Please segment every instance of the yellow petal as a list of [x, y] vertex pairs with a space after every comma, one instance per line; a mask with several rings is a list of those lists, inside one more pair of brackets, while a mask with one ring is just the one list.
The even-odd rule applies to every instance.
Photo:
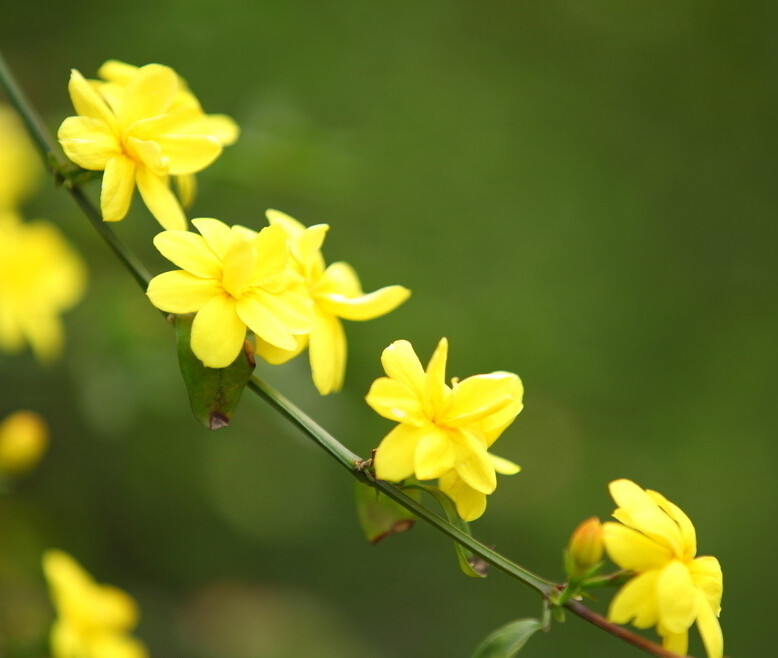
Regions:
[[143, 644], [136, 639], [127, 635], [113, 634], [103, 634], [94, 639], [90, 644], [89, 658], [148, 658], [148, 652]]
[[163, 256], [179, 267], [199, 277], [214, 279], [219, 279], [222, 274], [222, 264], [214, 253], [207, 245], [203, 237], [189, 231], [172, 230], [161, 232], [154, 237], [153, 243]]
[[405, 340], [399, 340], [394, 342], [382, 352], [381, 361], [385, 371], [389, 377], [405, 384], [419, 393], [423, 390], [425, 373], [423, 368], [411, 344]]
[[436, 479], [453, 469], [456, 457], [456, 451], [452, 440], [446, 431], [431, 424], [424, 427], [415, 453], [415, 475], [421, 480]]
[[123, 591], [115, 587], [107, 585], [99, 585], [92, 590], [91, 615], [92, 620], [96, 625], [105, 629], [128, 630], [136, 626], [138, 622], [139, 614], [138, 608], [133, 598]]
[[628, 581], [614, 597], [610, 605], [608, 613], [608, 619], [616, 623], [624, 624], [631, 621], [637, 628], [646, 628], [656, 625], [658, 619], [657, 596], [657, 585], [660, 574], [660, 570], [649, 570]]
[[197, 313], [192, 325], [191, 336], [191, 347], [194, 354], [202, 361], [205, 366], [213, 368], [223, 368], [229, 366], [238, 356], [243, 346], [246, 332], [246, 326], [236, 313], [235, 302], [232, 298], [220, 295], [212, 298], [203, 305]]
[[145, 167], [138, 167], [136, 173], [136, 180], [139, 191], [146, 205], [151, 213], [164, 228], [170, 230], [186, 230], [186, 218], [181, 207], [169, 186], [167, 177], [156, 176]]
[[324, 395], [338, 391], [342, 388], [345, 375], [347, 354], [346, 337], [341, 323], [336, 317], [317, 311], [314, 315], [313, 323], [310, 332], [309, 354], [313, 380], [316, 387], [320, 394]]
[[212, 163], [220, 154], [222, 150], [221, 144], [213, 137], [190, 135], [177, 135], [171, 134], [158, 136], [153, 140], [160, 146], [169, 168], [169, 173], [175, 175], [195, 173], [202, 170]]
[[487, 442], [487, 446], [491, 446], [508, 426], [512, 423], [523, 408], [523, 384], [517, 376], [511, 383], [514, 388], [510, 395], [510, 402], [497, 411], [486, 417], [480, 423], [480, 429]]
[[464, 426], [479, 422], [498, 412], [512, 401], [515, 393], [517, 376], [511, 373], [503, 372], [496, 372], [489, 374], [472, 376], [454, 385], [449, 400], [448, 406], [441, 419], [441, 423], [451, 426]]
[[645, 490], [649, 497], [679, 525], [683, 542], [683, 550], [680, 556], [685, 560], [691, 560], [696, 553], [696, 531], [689, 517], [676, 505], [657, 492], [650, 490]]
[[256, 335], [272, 345], [286, 351], [294, 350], [297, 343], [289, 328], [282, 322], [265, 302], [269, 301], [270, 296], [261, 296], [253, 295], [241, 297], [236, 306], [237, 313], [240, 318]]
[[262, 229], [251, 241], [256, 254], [256, 266], [251, 274], [250, 283], [254, 285], [263, 285], [268, 279], [272, 279], [285, 272], [290, 259], [290, 255], [288, 243], [289, 239], [283, 228], [274, 224]]
[[696, 588], [704, 594], [710, 606], [717, 615], [720, 611], [720, 607], [723, 590], [723, 577], [721, 567], [718, 560], [714, 557], [710, 556], [703, 556], [692, 561], [688, 566], [692, 579]]
[[267, 362], [273, 365], [277, 365], [285, 363], [300, 354], [308, 344], [308, 335], [296, 335], [295, 338], [297, 344], [293, 350], [282, 350], [255, 336], [255, 353]]
[[425, 397], [429, 404], [429, 408], [425, 407], [428, 414], [434, 415], [443, 410], [448, 402], [450, 391], [445, 382], [445, 374], [448, 350], [448, 340], [444, 337], [439, 342], [428, 363], [424, 385]]
[[640, 531], [660, 543], [664, 544], [674, 552], [676, 556], [682, 556], [684, 552], [684, 540], [678, 524], [660, 508], [647, 492], [630, 480], [622, 479], [610, 483], [609, 488], [611, 495], [619, 507], [614, 516], [623, 523]]
[[127, 127], [139, 120], [157, 116], [168, 111], [179, 88], [178, 78], [174, 71], [168, 67], [157, 64], [149, 64], [138, 69], [128, 81], [126, 85], [124, 100], [118, 114], [120, 124]]
[[100, 66], [96, 74], [104, 80], [126, 84], [133, 76], [137, 71], [138, 67], [116, 60], [108, 60]]
[[375, 471], [378, 479], [396, 482], [406, 479], [414, 474], [414, 461], [416, 449], [421, 435], [419, 429], [405, 424], [398, 425], [385, 436], [376, 451], [374, 459]]
[[70, 96], [77, 114], [83, 116], [99, 120], [108, 126], [113, 128], [116, 124], [116, 119], [107, 104], [87, 81], [83, 77], [77, 70], [72, 69], [68, 87]]
[[703, 594], [698, 591], [698, 602], [697, 625], [709, 658], [722, 658], [723, 654], [723, 636], [720, 624], [717, 618], [716, 611], [711, 607]]
[[103, 177], [101, 192], [101, 210], [104, 221], [118, 221], [124, 218], [129, 208], [135, 184], [136, 167], [133, 161], [123, 156], [118, 156], [108, 161]]
[[698, 606], [697, 593], [686, 565], [674, 559], [661, 572], [657, 585], [657, 597], [659, 619], [663, 627], [672, 633], [680, 633], [686, 631], [691, 625], [696, 617]]
[[191, 221], [203, 237], [210, 248], [219, 258], [224, 259], [236, 241], [236, 237], [233, 231], [224, 223], [216, 219], [210, 218], [198, 218]]
[[303, 224], [289, 215], [280, 211], [272, 209], [268, 209], [265, 214], [268, 221], [272, 225], [280, 225], [291, 238], [299, 238], [305, 232], [306, 228]]
[[68, 158], [83, 168], [91, 170], [103, 170], [110, 159], [122, 154], [121, 145], [109, 126], [101, 120], [83, 116], [65, 118], [58, 132], [58, 139]]
[[478, 519], [485, 511], [487, 503], [486, 495], [483, 494], [471, 488], [457, 475], [455, 471], [451, 471], [440, 478], [439, 483], [439, 488], [454, 501], [459, 516], [465, 521], [469, 522]]
[[402, 286], [395, 285], [385, 287], [368, 294], [357, 297], [350, 298], [337, 294], [330, 294], [317, 296], [317, 302], [327, 311], [344, 319], [355, 321], [369, 320], [383, 315], [390, 312], [410, 297], [410, 291]]
[[485, 447], [480, 440], [469, 432], [462, 430], [457, 431], [458, 445], [455, 467], [457, 473], [469, 486], [484, 494], [491, 494], [496, 488], [496, 473]]
[[317, 286], [322, 293], [337, 293], [347, 298], [360, 297], [363, 293], [359, 279], [354, 269], [347, 263], [340, 261], [329, 265], [323, 274], [322, 279]]
[[137, 164], [145, 167], [156, 176], [165, 176], [168, 172], [168, 162], [163, 153], [159, 144], [154, 141], [148, 140], [141, 140], [134, 137], [129, 137], [125, 142], [128, 155], [135, 160]]
[[606, 522], [603, 526], [603, 540], [609, 556], [617, 565], [623, 569], [639, 572], [664, 567], [672, 558], [672, 553], [665, 545], [661, 544], [633, 529], [618, 523]]
[[295, 238], [290, 235], [290, 250], [304, 277], [310, 282], [316, 280], [322, 273], [324, 269], [324, 260], [320, 250], [329, 227], [327, 224], [318, 224], [308, 228], [302, 234]]
[[249, 296], [261, 299], [263, 305], [271, 312], [285, 325], [291, 334], [295, 335], [306, 334], [310, 332], [313, 320], [312, 306], [309, 298], [305, 295], [306, 289], [302, 286], [293, 286], [277, 294], [268, 293], [256, 288], [251, 291]]
[[194, 202], [197, 191], [197, 180], [194, 174], [187, 174], [183, 175], [179, 175], [175, 177], [176, 188], [178, 193], [179, 198], [183, 207], [188, 209]]
[[209, 134], [216, 138], [222, 146], [227, 146], [233, 144], [238, 139], [240, 132], [239, 126], [232, 118], [226, 115], [218, 114], [209, 114], [204, 116], [205, 125], [204, 129]]
[[685, 656], [688, 649], [688, 631], [684, 631], [679, 633], [674, 633], [664, 630], [660, 630], [663, 639], [662, 646], [666, 649], [675, 653], [681, 656]]
[[488, 452], [488, 457], [496, 472], [505, 475], [512, 475], [520, 472], [521, 468], [520, 466], [508, 460], [489, 453]]
[[38, 313], [22, 316], [22, 329], [37, 358], [44, 363], [50, 362], [61, 354], [64, 338], [64, 333], [62, 323], [58, 316], [48, 313]]
[[147, 295], [154, 306], [168, 313], [187, 313], [196, 312], [214, 297], [221, 295], [223, 291], [220, 285], [212, 279], [204, 279], [181, 270], [177, 270], [161, 274], [153, 278], [149, 283]]
[[374, 381], [366, 398], [366, 402], [380, 415], [393, 421], [419, 426], [423, 425], [426, 421], [418, 393], [411, 389], [406, 383], [386, 377], [382, 377]]
[[249, 240], [236, 240], [223, 260], [223, 270], [222, 283], [225, 289], [236, 299], [242, 297], [248, 286], [250, 278], [255, 269], [257, 262], [257, 257], [255, 249]]

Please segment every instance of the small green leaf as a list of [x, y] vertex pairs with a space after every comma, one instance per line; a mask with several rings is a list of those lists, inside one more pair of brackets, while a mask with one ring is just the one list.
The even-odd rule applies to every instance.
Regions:
[[355, 491], [355, 497], [359, 521], [368, 541], [375, 544], [390, 535], [410, 530], [414, 525], [416, 518], [412, 513], [373, 487], [356, 482]]
[[[430, 485], [412, 484], [403, 488], [408, 489], [416, 488], [425, 492], [434, 498], [440, 505], [449, 522], [467, 535], [471, 536], [469, 524], [458, 516], [454, 502], [438, 488]], [[480, 578], [486, 577], [488, 573], [488, 564], [483, 560], [455, 541], [454, 545], [459, 565], [462, 572], [469, 577]]]
[[540, 620], [532, 618], [526, 618], [511, 622], [491, 633], [477, 648], [472, 658], [510, 658], [515, 655], [521, 650], [532, 635], [543, 628], [543, 624]]
[[254, 369], [254, 358], [245, 348], [230, 366], [220, 369], [208, 368], [191, 352], [190, 337], [193, 315], [177, 315], [175, 319], [175, 324], [180, 368], [185, 382], [192, 410], [196, 418], [208, 429], [218, 429], [228, 425], [245, 387]]

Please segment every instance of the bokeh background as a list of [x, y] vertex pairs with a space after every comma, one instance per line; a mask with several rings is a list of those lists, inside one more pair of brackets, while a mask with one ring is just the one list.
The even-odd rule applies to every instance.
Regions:
[[[266, 207], [280, 208], [308, 223], [331, 223], [324, 255], [354, 264], [368, 289], [401, 282], [415, 291], [409, 303], [384, 319], [348, 326], [350, 358], [345, 391], [323, 399], [315, 393], [304, 358], [282, 367], [259, 366], [259, 372], [356, 451], [366, 456], [390, 427], [362, 403], [384, 347], [395, 338], [409, 338], [425, 360], [442, 334], [451, 340], [450, 376], [512, 369], [526, 382], [526, 408], [495, 448], [524, 467], [522, 474], [503, 479], [475, 535], [542, 575], [561, 579], [560, 554], [570, 530], [584, 517], [611, 513], [606, 483], [621, 476], [662, 492], [688, 512], [697, 526], [700, 552], [718, 555], [726, 574], [722, 621], [729, 655], [752, 656], [773, 644], [777, 497], [776, 301], [776, 85], [778, 4], [767, 2], [675, 2], [435, 0], [410, 3], [179, 0], [123, 2], [5, 2], [0, 23], [0, 47], [53, 132], [72, 110], [65, 88], [71, 66], [90, 76], [105, 59], [170, 64], [186, 78], [208, 112], [228, 112], [242, 125], [242, 138], [200, 177], [200, 194], [191, 214], [260, 227]], [[133, 592], [144, 610], [139, 633], [157, 658], [377, 658], [467, 656], [489, 630], [514, 618], [539, 614], [538, 598], [498, 573], [480, 582], [459, 575], [450, 543], [426, 526], [372, 547], [363, 540], [353, 511], [351, 478], [258, 399], [247, 393], [231, 428], [209, 433], [192, 418], [179, 374], [171, 332], [62, 191], [43, 178], [39, 194], [26, 203], [23, 214], [55, 221], [89, 261], [88, 298], [67, 315], [68, 351], [53, 367], [41, 367], [30, 354], [0, 357], [0, 416], [22, 406], [44, 413], [53, 430], [52, 446], [40, 466], [0, 502], [0, 654], [15, 658], [32, 654], [53, 617], [39, 567], [41, 551], [54, 545], [73, 553], [97, 578]], [[638, 652], [573, 617], [527, 645], [526, 656], [635, 656]], [[136, 198], [132, 213], [116, 230], [157, 273], [169, 267], [149, 245], [157, 226]], [[691, 653], [703, 653], [694, 632]]]

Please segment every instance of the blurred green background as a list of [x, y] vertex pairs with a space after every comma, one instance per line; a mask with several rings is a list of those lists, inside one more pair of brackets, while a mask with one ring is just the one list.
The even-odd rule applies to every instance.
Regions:
[[[411, 339], [425, 362], [441, 334], [451, 340], [450, 376], [511, 369], [525, 380], [526, 408], [495, 449], [524, 467], [522, 474], [503, 479], [474, 531], [479, 538], [544, 576], [561, 579], [560, 554], [570, 531], [584, 517], [612, 512], [606, 484], [619, 476], [660, 491], [687, 511], [697, 527], [700, 553], [718, 555], [726, 575], [722, 619], [727, 654], [752, 656], [773, 644], [778, 446], [776, 311], [776, 84], [778, 4], [766, 2], [677, 2], [434, 0], [418, 3], [262, 1], [60, 2], [29, 1], [3, 5], [0, 47], [53, 132], [72, 110], [65, 88], [70, 67], [92, 77], [104, 59], [171, 64], [186, 78], [208, 112], [229, 112], [243, 128], [241, 139], [200, 177], [200, 195], [190, 214], [261, 227], [265, 208], [277, 207], [308, 223], [331, 223], [324, 256], [353, 263], [368, 290], [396, 282], [412, 288], [414, 297], [395, 313], [367, 324], [349, 323], [349, 366], [345, 391], [323, 399], [315, 393], [304, 358], [282, 367], [259, 366], [258, 372], [356, 451], [366, 456], [390, 427], [362, 403], [384, 347], [397, 338]], [[232, 427], [210, 434], [189, 413], [170, 331], [63, 192], [46, 180], [23, 214], [57, 222], [89, 262], [90, 288], [86, 300], [66, 316], [69, 349], [56, 365], [44, 369], [30, 355], [0, 356], [0, 417], [21, 406], [42, 412], [53, 427], [50, 453], [13, 493], [0, 497], [0, 655], [41, 636], [52, 617], [38, 563], [43, 549], [54, 545], [72, 553], [99, 579], [133, 592], [144, 610], [139, 633], [157, 658], [464, 657], [498, 624], [540, 612], [538, 597], [497, 573], [477, 583], [459, 574], [450, 543], [425, 526], [374, 547], [364, 543], [352, 509], [352, 479], [254, 396], [246, 394]], [[526, 656], [636, 656], [637, 651], [574, 618], [528, 644]], [[149, 244], [157, 226], [136, 198], [130, 217], [115, 228], [156, 273], [170, 268]], [[703, 653], [694, 630], [690, 652]]]

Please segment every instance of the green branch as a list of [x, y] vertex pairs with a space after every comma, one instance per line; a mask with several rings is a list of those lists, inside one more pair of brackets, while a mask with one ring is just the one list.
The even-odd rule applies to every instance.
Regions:
[[[385, 494], [451, 539], [503, 572], [535, 590], [547, 601], [559, 590], [557, 585], [532, 573], [471, 537], [406, 494], [399, 488], [387, 482], [374, 479], [363, 466], [364, 462], [286, 398], [256, 377], [252, 377], [248, 385], [251, 390], [266, 401], [300, 429], [355, 477]], [[59, 182], [63, 182], [79, 207], [103, 239], [120, 260], [144, 292], [151, 277], [139, 259], [119, 239], [103, 220], [101, 214], [80, 187], [78, 177], [69, 178], [43, 122], [22, 91], [0, 52], [0, 83], [6, 90], [12, 103], [22, 117], [48, 168]], [[567, 601], [564, 606], [570, 611], [607, 632], [659, 658], [680, 658], [674, 654], [623, 627], [614, 624], [576, 601]]]

